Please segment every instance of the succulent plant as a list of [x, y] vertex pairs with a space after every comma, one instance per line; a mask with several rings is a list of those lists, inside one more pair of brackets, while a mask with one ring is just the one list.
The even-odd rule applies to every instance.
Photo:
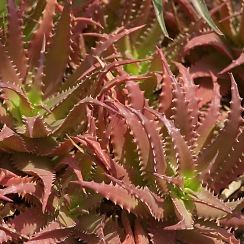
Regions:
[[[152, 47], [146, 55], [125, 58], [126, 51], [131, 51], [131, 47], [141, 49], [135, 42], [129, 42], [129, 48], [122, 45], [144, 27], [122, 23], [119, 29], [108, 29], [102, 11], [104, 6], [97, 1], [88, 1], [77, 7], [66, 0], [64, 6], [54, 0], [46, 1], [37, 1], [36, 5], [15, 5], [15, 0], [8, 0], [8, 13], [0, 45], [1, 64], [0, 69], [1, 106], [0, 159], [0, 242], [49, 243], [132, 243], [196, 243], [239, 243], [234, 231], [243, 228], [243, 199], [221, 199], [221, 192], [243, 173], [243, 142], [244, 138], [241, 100], [235, 80], [231, 74], [231, 105], [227, 120], [221, 112], [219, 86], [213, 73], [213, 96], [205, 111], [201, 110], [200, 101], [196, 95], [197, 88], [188, 69], [179, 63], [175, 63], [179, 71], [178, 80], [174, 77], [160, 48], [155, 53]], [[156, 101], [147, 100], [154, 92], [155, 86], [148, 86], [151, 76], [156, 77], [160, 94]], [[147, 61], [148, 69], [134, 69], [134, 64]], [[153, 52], [153, 60], [142, 60]], [[31, 20], [22, 18], [26, 14], [33, 16]]]
[[[102, 74], [114, 67], [122, 65], [111, 54], [115, 42], [134, 31], [138, 30], [142, 27], [119, 30], [115, 33], [102, 36], [94, 46], [83, 44], [78, 37], [89, 23], [101, 29], [101, 25], [90, 18], [77, 18], [72, 14], [71, 1], [67, 1], [62, 9], [55, 0], [51, 0], [46, 2], [38, 1], [36, 7], [30, 5], [30, 10], [23, 5], [16, 7], [14, 0], [8, 0], [7, 5], [8, 14], [6, 18], [7, 24], [2, 30], [0, 49], [1, 62], [0, 75], [1, 100], [0, 109], [1, 113], [0, 118], [1, 125], [0, 138], [1, 164], [0, 162], [1, 186], [0, 199], [9, 203], [2, 203], [1, 217], [3, 218], [1, 228], [0, 242], [21, 240], [36, 242], [40, 239], [45, 241], [46, 229], [55, 232], [46, 234], [53, 237], [49, 241], [66, 239], [69, 228], [65, 225], [74, 224], [68, 213], [69, 197], [63, 195], [62, 190], [67, 184], [66, 180], [61, 178], [63, 168], [61, 165], [70, 165], [76, 173], [78, 165], [72, 152], [73, 145], [66, 135], [72, 136], [89, 130], [87, 116], [91, 112], [87, 106], [91, 103], [100, 104], [98, 100], [93, 100], [103, 86], [103, 80], [108, 78]], [[113, 65], [107, 71], [99, 63], [99, 56], [109, 60]], [[121, 81], [142, 79], [139, 77], [134, 77], [122, 75]], [[23, 25], [25, 10], [33, 17], [33, 21], [27, 20]], [[87, 12], [91, 11], [91, 6], [85, 6]], [[33, 228], [25, 228], [26, 225], [33, 225]], [[40, 229], [45, 237], [40, 237]], [[138, 62], [133, 60], [126, 63]], [[55, 13], [56, 9], [61, 13]], [[18, 207], [19, 203], [23, 207]], [[26, 221], [22, 223], [24, 217]], [[58, 227], [60, 231], [56, 232]]]
[[[220, 101], [219, 86], [214, 77], [214, 96], [207, 112], [202, 116], [199, 110], [199, 100], [192, 95], [197, 90], [188, 70], [182, 64], [177, 64], [181, 77], [179, 84], [169, 69], [162, 52], [158, 50], [166, 71], [163, 83], [165, 88], [162, 93], [159, 109], [152, 109], [144, 98], [137, 85], [130, 82], [126, 83], [125, 88], [129, 89], [129, 102], [115, 99], [108, 94], [104, 102], [110, 109], [104, 107], [105, 118], [109, 118], [107, 128], [100, 138], [99, 126], [91, 134], [77, 136], [76, 139], [81, 145], [76, 147], [83, 153], [87, 153], [92, 158], [98, 160], [97, 165], [104, 169], [103, 177], [98, 180], [96, 172], [87, 179], [73, 182], [84, 188], [90, 189], [109, 200], [106, 204], [114, 205], [115, 210], [107, 214], [118, 217], [126, 231], [126, 239], [132, 240], [136, 243], [158, 243], [163, 240], [168, 243], [174, 243], [179, 240], [185, 243], [193, 243], [197, 240], [201, 243], [240, 243], [228, 229], [231, 223], [233, 228], [237, 229], [243, 227], [243, 215], [241, 211], [243, 207], [243, 199], [237, 199], [230, 202], [221, 200], [219, 193], [243, 172], [242, 149], [243, 132], [241, 128], [243, 125], [241, 101], [233, 76], [231, 76], [232, 86], [232, 96], [231, 109], [222, 129], [217, 127], [221, 123], [220, 114]], [[120, 228], [115, 228], [114, 232], [116, 239], [120, 232]], [[92, 150], [94, 154], [90, 155], [91, 148], [99, 148], [98, 144], [104, 150]], [[121, 206], [120, 214], [116, 206]], [[125, 227], [129, 222], [131, 227]], [[225, 140], [228, 134], [229, 140]], [[169, 87], [173, 88], [168, 92]]]
[[[176, 48], [174, 61], [184, 62], [190, 67], [190, 71], [194, 78], [197, 84], [201, 84], [201, 87], [208, 91], [212, 89], [211, 84], [212, 83], [211, 78], [210, 71], [218, 77], [218, 81], [221, 86], [221, 94], [226, 95], [229, 90], [230, 85], [228, 72], [232, 72], [234, 75], [240, 91], [241, 96], [243, 97], [243, 78], [242, 64], [244, 63], [243, 54], [243, 3], [236, 1], [216, 1], [209, 4], [211, 7], [212, 16], [218, 27], [224, 35], [220, 36], [215, 32], [211, 31], [206, 25], [194, 24], [181, 33], [177, 42], [166, 48], [170, 52]], [[211, 94], [206, 98], [206, 102], [210, 100]]]

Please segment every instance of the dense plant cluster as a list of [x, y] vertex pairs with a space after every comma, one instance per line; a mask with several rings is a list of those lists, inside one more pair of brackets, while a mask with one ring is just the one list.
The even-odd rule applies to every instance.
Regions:
[[[0, 243], [121, 243], [125, 244], [168, 243], [240, 243], [244, 220], [243, 211], [244, 205], [243, 196], [224, 197], [223, 192], [230, 190], [231, 183], [244, 173], [243, 157], [244, 153], [243, 107], [240, 89], [243, 84], [239, 78], [242, 71], [240, 67], [223, 78], [223, 74], [238, 66], [233, 56], [234, 48], [223, 40], [217, 31], [209, 31], [207, 24], [198, 18], [197, 1], [192, 1], [194, 5], [184, 0], [163, 2], [165, 24], [171, 37], [175, 37], [174, 43], [163, 37], [161, 30], [162, 26], [155, 13], [155, 1], [106, 1], [96, 0], [84, 1], [76, 0], [21, 1], [7, 0], [7, 7], [1, 6], [0, 77], [0, 217]], [[221, 6], [211, 6], [218, 28], [225, 34], [231, 23], [231, 4], [220, 0]], [[217, 50], [229, 59], [228, 67], [206, 60], [218, 57]], [[242, 18], [238, 17], [238, 35], [229, 36], [235, 45], [241, 43]], [[205, 57], [198, 46], [214, 46], [217, 52]], [[206, 98], [206, 93], [202, 86], [211, 81], [211, 96]], [[223, 94], [230, 98], [223, 106]], [[242, 63], [242, 53], [238, 59]], [[229, 24], [223, 24], [226, 18]]]

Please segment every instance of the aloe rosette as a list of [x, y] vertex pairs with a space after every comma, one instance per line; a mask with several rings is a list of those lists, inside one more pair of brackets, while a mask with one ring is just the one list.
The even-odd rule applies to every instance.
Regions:
[[[230, 75], [231, 85], [231, 105], [226, 122], [221, 114], [219, 86], [212, 73], [214, 91], [212, 99], [204, 113], [199, 107], [200, 100], [195, 96], [197, 89], [188, 70], [181, 63], [176, 63], [179, 73], [179, 80], [174, 77], [162, 52], [159, 48], [154, 52], [155, 60], [123, 60], [123, 56], [125, 49], [120, 44], [142, 30], [143, 26], [134, 26], [128, 29], [123, 26], [109, 34], [103, 32], [101, 23], [105, 19], [93, 19], [99, 12], [99, 1], [87, 1], [79, 8], [73, 9], [70, 1], [65, 1], [64, 8], [54, 0], [46, 1], [38, 1], [36, 8], [33, 7], [33, 20], [22, 26], [24, 8], [16, 7], [13, 0], [8, 0], [7, 33], [1, 38], [0, 49], [1, 62], [0, 73], [1, 102], [0, 161], [0, 214], [2, 218], [0, 228], [0, 242], [51, 243], [74, 243], [78, 241], [88, 243], [159, 243], [163, 242], [204, 243], [239, 243], [233, 230], [243, 228], [243, 199], [223, 200], [220, 196], [221, 192], [244, 171], [243, 164], [243, 125], [241, 101], [234, 77]], [[157, 101], [145, 100], [145, 93], [149, 98], [156, 86], [143, 86], [143, 81], [150, 80], [151, 76], [156, 77], [160, 94]], [[145, 76], [138, 75], [144, 69], [134, 69], [134, 63], [152, 62], [152, 68], [156, 59], [157, 69], [144, 70]], [[138, 44], [131, 42], [132, 48], [139, 48]], [[134, 58], [146, 58], [150, 53]], [[84, 17], [78, 15], [80, 10]]]
[[[100, 119], [109, 118], [103, 134], [99, 133], [100, 127], [94, 127], [91, 134], [75, 137], [80, 146], [74, 143], [82, 153], [89, 152], [93, 147], [92, 157], [103, 170], [105, 174], [97, 178], [97, 169], [88, 178], [73, 182], [84, 188], [90, 189], [110, 201], [103, 203], [115, 208], [109, 213], [114, 217], [122, 218], [122, 224], [126, 232], [123, 238], [132, 240], [136, 243], [158, 243], [163, 240], [170, 244], [179, 241], [186, 243], [193, 243], [197, 240], [201, 243], [240, 243], [229, 228], [240, 229], [243, 224], [243, 215], [241, 211], [243, 207], [243, 199], [236, 199], [232, 201], [224, 201], [220, 196], [222, 189], [228, 188], [229, 184], [243, 173], [243, 157], [242, 153], [243, 125], [241, 100], [233, 75], [230, 76], [232, 97], [231, 108], [223, 128], [219, 125], [223, 122], [220, 113], [220, 101], [219, 86], [214, 75], [214, 94], [208, 109], [203, 116], [199, 106], [199, 99], [194, 95], [197, 89], [188, 70], [182, 65], [176, 62], [181, 78], [178, 82], [171, 72], [165, 58], [158, 48], [158, 54], [161, 60], [164, 72], [163, 88], [158, 109], [151, 108], [139, 88], [138, 84], [131, 82], [126, 82], [125, 89], [129, 91], [128, 99], [116, 99], [114, 95], [107, 94], [103, 107], [104, 114]], [[117, 238], [120, 234], [120, 229], [112, 231]], [[130, 227], [124, 227], [129, 220]], [[120, 213], [116, 206], [121, 206]], [[111, 108], [105, 108], [105, 104]]]
[[[110, 55], [114, 45], [118, 40], [143, 27], [118, 30], [117, 33], [105, 34], [99, 37], [93, 47], [80, 39], [85, 38], [82, 33], [88, 25], [94, 25], [97, 29], [103, 26], [89, 17], [75, 18], [70, 0], [66, 2], [63, 8], [56, 0], [40, 1], [30, 6], [26, 3], [16, 7], [14, 0], [8, 0], [7, 7], [6, 25], [2, 30], [0, 49], [1, 62], [0, 73], [0, 87], [1, 91], [0, 118], [1, 125], [0, 138], [1, 161], [0, 165], [1, 185], [0, 200], [11, 204], [11, 209], [3, 207], [1, 211], [2, 222], [0, 242], [21, 240], [30, 242], [47, 241], [60, 241], [66, 239], [75, 224], [69, 212], [70, 196], [64, 193], [67, 184], [66, 180], [65, 165], [74, 170], [68, 173], [81, 179], [78, 164], [72, 151], [73, 145], [66, 135], [72, 136], [84, 133], [89, 129], [89, 104], [98, 105], [102, 102], [93, 99], [99, 92], [106, 77], [102, 77], [103, 68], [99, 63], [99, 57], [108, 58], [112, 64], [118, 55]], [[84, 4], [85, 12], [89, 13], [93, 10], [91, 5]], [[31, 19], [24, 19], [25, 11], [30, 11]], [[121, 76], [121, 82], [128, 80], [130, 76]], [[133, 81], [141, 77], [130, 77]], [[32, 228], [24, 227], [31, 224]], [[115, 63], [118, 67], [123, 64]], [[131, 63], [138, 61], [127, 61]], [[20, 213], [19, 217], [15, 213]], [[15, 217], [12, 221], [10, 217]]]

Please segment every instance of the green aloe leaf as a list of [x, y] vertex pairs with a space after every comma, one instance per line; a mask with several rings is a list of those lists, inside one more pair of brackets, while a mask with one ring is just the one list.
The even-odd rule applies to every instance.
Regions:
[[210, 15], [204, 0], [192, 0], [192, 3], [198, 13], [208, 24], [214, 31], [220, 35], [224, 35], [223, 34], [218, 28], [213, 21]]
[[163, 33], [168, 39], [169, 37], [169, 35], [166, 28], [164, 20], [163, 11], [162, 0], [152, 0], [156, 16]]
[[[205, 2], [204, 0], [192, 0], [192, 3], [198, 13], [208, 24], [214, 31], [220, 35], [224, 35], [223, 34], [218, 28], [213, 21], [210, 15]], [[164, 20], [163, 11], [162, 0], [152, 0], [154, 7], [156, 16], [163, 33], [168, 39], [169, 37], [169, 35], [166, 28]]]

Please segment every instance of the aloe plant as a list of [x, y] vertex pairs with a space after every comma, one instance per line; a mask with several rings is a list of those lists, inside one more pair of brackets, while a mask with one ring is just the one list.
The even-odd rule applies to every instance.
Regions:
[[[103, 136], [99, 137], [99, 127], [90, 134], [77, 136], [76, 140], [82, 145], [75, 144], [82, 154], [87, 152], [104, 171], [103, 177], [98, 180], [96, 172], [88, 178], [74, 182], [82, 187], [91, 189], [115, 204], [121, 207], [121, 213], [111, 211], [113, 215], [121, 216], [122, 224], [126, 229], [126, 239], [130, 239], [135, 243], [146, 242], [159, 243], [160, 239], [170, 244], [180, 240], [186, 243], [193, 243], [197, 240], [201, 243], [239, 243], [232, 233], [227, 230], [232, 222], [234, 228], [240, 228], [243, 224], [243, 215], [240, 211], [243, 207], [243, 199], [237, 199], [231, 202], [225, 202], [219, 197], [221, 190], [225, 188], [243, 172], [242, 161], [242, 149], [243, 131], [240, 127], [243, 125], [241, 101], [233, 76], [230, 77], [232, 84], [232, 98], [231, 109], [222, 129], [218, 128], [220, 111], [220, 101], [219, 86], [214, 77], [214, 95], [208, 110], [203, 118], [200, 114], [199, 107], [199, 100], [193, 96], [197, 89], [187, 69], [177, 62], [181, 78], [180, 85], [169, 69], [165, 58], [160, 50], [158, 50], [165, 72], [165, 89], [171, 87], [170, 91], [163, 89], [158, 110], [150, 108], [136, 84], [128, 81], [126, 85], [130, 95], [129, 105], [125, 100], [118, 100], [108, 94], [105, 103], [110, 109], [105, 108], [104, 114], [109, 113], [109, 120]], [[90, 149], [96, 147], [102, 149], [102, 153], [96, 150], [90, 155]], [[112, 232], [117, 238], [120, 233], [120, 228]], [[130, 228], [125, 227], [130, 222]], [[227, 135], [230, 140], [225, 140]], [[123, 209], [128, 210], [127, 214]]]
[[[97, 96], [107, 77], [102, 77], [103, 68], [99, 63], [98, 57], [103, 56], [118, 66], [122, 65], [113, 58], [109, 57], [114, 43], [128, 34], [141, 28], [137, 27], [109, 34], [99, 42], [91, 49], [81, 44], [76, 38], [81, 29], [90, 24], [101, 28], [100, 24], [89, 18], [77, 19], [73, 14], [71, 1], [67, 1], [62, 9], [55, 0], [47, 1], [44, 5], [42, 0], [38, 2], [36, 8], [31, 6], [31, 14], [37, 19], [33, 23], [28, 18], [24, 29], [22, 25], [24, 10], [23, 5], [15, 7], [15, 1], [10, 0], [6, 2], [8, 11], [6, 32], [2, 37], [0, 45], [1, 65], [0, 72], [1, 80], [0, 84], [1, 92], [1, 113], [0, 150], [3, 155], [1, 162], [1, 200], [13, 203], [11, 213], [4, 208], [1, 213], [2, 218], [0, 242], [21, 240], [37, 242], [39, 234], [35, 234], [41, 230], [46, 234], [44, 228], [54, 233], [51, 241], [65, 239], [71, 227], [74, 223], [68, 212], [69, 197], [63, 195], [62, 191], [66, 184], [59, 174], [64, 169], [60, 165], [69, 164], [76, 173], [78, 165], [72, 152], [73, 145], [66, 135], [67, 133], [71, 136], [87, 132], [89, 123], [86, 113], [90, 113], [87, 104], [100, 104], [99, 100], [93, 101], [92, 97]], [[130, 77], [130, 75], [121, 76], [121, 81], [141, 79], [138, 77]], [[25, 206], [22, 210], [16, 202], [25, 203], [30, 202], [31, 207]], [[35, 227], [26, 230], [24, 226], [29, 223], [33, 223]], [[8, 218], [15, 216], [17, 212], [21, 214], [12, 221]], [[54, 13], [57, 8], [62, 14]], [[33, 216], [32, 220], [23, 216]], [[85, 11], [90, 11], [89, 5]], [[25, 218], [27, 222], [20, 223]], [[42, 241], [47, 237], [40, 237]], [[4, 224], [6, 219], [9, 225]], [[81, 22], [85, 24], [82, 28]], [[127, 61], [131, 63], [138, 61]], [[55, 232], [58, 227], [60, 231]]]
[[[190, 67], [190, 71], [195, 78], [196, 82], [200, 83], [202, 87], [209, 91], [211, 88], [211, 76], [209, 70], [218, 77], [218, 81], [221, 86], [221, 91], [224, 96], [229, 92], [230, 85], [228, 72], [232, 72], [235, 76], [242, 98], [243, 96], [243, 76], [242, 72], [243, 56], [243, 18], [242, 3], [234, 1], [218, 1], [212, 3], [212, 15], [215, 22], [224, 35], [225, 36], [220, 36], [204, 26], [198, 26], [198, 30], [195, 28], [189, 28], [178, 40], [184, 44], [180, 47], [179, 41], [177, 44], [178, 52], [176, 52], [177, 56], [174, 60], [187, 63]], [[209, 101], [210, 96], [205, 100]], [[172, 51], [171, 47], [168, 51]]]
[[[144, 56], [125, 59], [124, 55], [128, 49], [120, 45], [144, 27], [137, 25], [108, 30], [102, 16], [99, 20], [94, 17], [99, 13], [98, 1], [88, 1], [79, 7], [71, 5], [71, 1], [66, 1], [64, 7], [54, 0], [45, 2], [39, 0], [36, 7], [31, 5], [30, 11], [35, 21], [28, 20], [22, 25], [24, 10], [22, 5], [15, 7], [15, 0], [8, 0], [7, 32], [2, 37], [0, 47], [1, 62], [0, 73], [1, 100], [0, 163], [0, 214], [2, 218], [0, 226], [0, 242], [49, 243], [72, 243], [78, 241], [88, 243], [159, 243], [163, 242], [204, 243], [239, 243], [234, 230], [243, 228], [243, 199], [223, 200], [219, 194], [243, 173], [243, 125], [241, 100], [234, 77], [230, 75], [232, 98], [230, 111], [225, 122], [221, 112], [219, 86], [215, 77], [212, 73], [214, 91], [212, 101], [205, 112], [201, 109], [200, 102], [196, 95], [197, 87], [194, 83], [188, 69], [176, 62], [180, 75], [178, 80], [174, 77], [161, 50], [157, 47], [153, 60], [145, 60], [158, 67], [143, 71], [132, 70], [135, 63], [145, 62], [144, 58], [154, 52], [153, 48]], [[149, 86], [143, 86], [149, 75], [156, 77], [160, 93], [157, 101], [152, 102], [145, 98], [145, 93], [152, 94], [154, 90]], [[132, 48], [140, 48], [131, 42]]]

